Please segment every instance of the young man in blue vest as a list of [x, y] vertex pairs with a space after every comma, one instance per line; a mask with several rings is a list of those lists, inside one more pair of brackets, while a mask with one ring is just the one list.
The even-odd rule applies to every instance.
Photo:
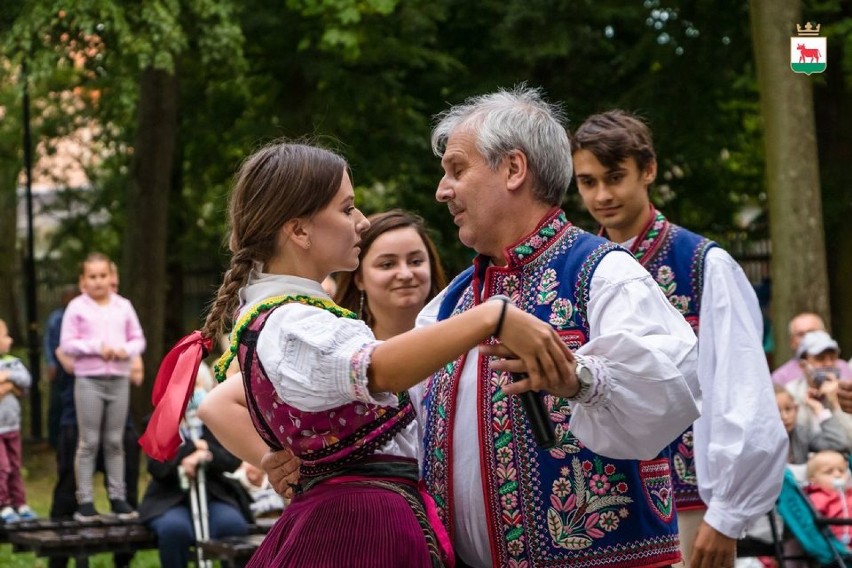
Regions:
[[715, 243], [669, 222], [650, 202], [649, 192], [658, 170], [650, 131], [645, 123], [632, 114], [617, 110], [591, 116], [573, 134], [573, 159], [578, 190], [586, 208], [601, 226], [602, 235], [630, 250], [655, 279], [668, 298], [692, 326], [699, 339], [698, 375], [702, 397], [702, 416], [670, 446], [675, 498], [685, 565], [697, 567], [733, 566], [737, 542], [747, 525], [771, 509], [779, 493], [787, 454], [787, 439], [773, 397], [773, 389], [762, 345], [762, 319], [755, 292], [736, 261]]

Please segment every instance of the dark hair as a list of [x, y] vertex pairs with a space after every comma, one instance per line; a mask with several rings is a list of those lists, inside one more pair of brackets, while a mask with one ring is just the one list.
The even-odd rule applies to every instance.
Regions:
[[240, 167], [229, 203], [229, 248], [232, 253], [230, 264], [208, 314], [202, 332], [207, 337], [217, 338], [226, 328], [238, 304], [238, 291], [247, 281], [252, 268], [271, 259], [275, 255], [278, 234], [283, 224], [292, 219], [313, 215], [328, 205], [339, 190], [347, 164], [343, 158], [334, 152], [308, 144], [277, 142], [264, 147], [247, 158]]
[[656, 159], [651, 132], [647, 125], [640, 117], [622, 110], [612, 110], [604, 113], [592, 115], [580, 125], [572, 137], [573, 151], [586, 150], [590, 152], [608, 169], [614, 169], [622, 162], [630, 157], [634, 158], [640, 172], [645, 172]]
[[[360, 301], [361, 293], [355, 284], [355, 276], [363, 267], [362, 261], [377, 238], [387, 232], [403, 228], [414, 228], [421, 238], [427, 251], [430, 265], [430, 288], [427, 301], [431, 299], [446, 286], [446, 276], [437, 249], [428, 234], [423, 219], [419, 216], [400, 209], [395, 209], [387, 212], [375, 214], [369, 217], [370, 227], [362, 235], [360, 245], [359, 266], [355, 271], [338, 273], [336, 277], [338, 287], [335, 296], [335, 302], [339, 305], [355, 312], [360, 312]], [[367, 305], [360, 317], [371, 327], [373, 323], [373, 319]]]

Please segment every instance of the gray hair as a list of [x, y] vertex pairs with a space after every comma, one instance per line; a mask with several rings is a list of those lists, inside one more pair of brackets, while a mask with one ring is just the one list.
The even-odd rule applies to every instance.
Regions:
[[436, 123], [431, 136], [432, 149], [436, 156], [442, 157], [451, 134], [461, 127], [468, 129], [476, 136], [477, 149], [492, 169], [496, 169], [502, 159], [512, 151], [519, 150], [525, 154], [529, 169], [534, 179], [534, 196], [541, 201], [553, 205], [560, 205], [571, 182], [573, 171], [570, 141], [564, 124], [565, 117], [560, 105], [544, 101], [540, 88], [531, 88], [522, 83], [509, 90], [501, 89], [494, 93], [469, 98], [462, 104], [454, 106], [436, 116]]

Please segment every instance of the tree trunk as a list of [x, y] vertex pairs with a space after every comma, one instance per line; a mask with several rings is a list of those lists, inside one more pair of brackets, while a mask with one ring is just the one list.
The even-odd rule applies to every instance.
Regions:
[[168, 211], [178, 127], [178, 81], [176, 75], [149, 68], [143, 71], [140, 80], [140, 96], [138, 116], [138, 130], [127, 200], [127, 221], [124, 233], [124, 247], [121, 268], [121, 290], [132, 302], [137, 312], [147, 340], [147, 348], [144, 356], [146, 380], [140, 389], [133, 389], [132, 412], [137, 421], [151, 410], [150, 396], [155, 375], [164, 352], [164, 340], [163, 335], [166, 298], [166, 274]]
[[16, 193], [18, 174], [21, 169], [21, 163], [17, 161], [13, 163], [3, 161], [0, 165], [0, 179], [3, 183], [0, 189], [0, 282], [4, 283], [0, 287], [0, 316], [7, 324], [9, 333], [20, 347], [26, 343], [26, 334], [23, 334], [20, 324], [20, 304], [16, 300], [16, 289], [18, 291], [20, 259], [16, 250], [17, 238], [17, 197]]
[[795, 32], [795, 24], [801, 22], [800, 0], [750, 0], [752, 34], [760, 95], [760, 106], [763, 119], [767, 186], [769, 198], [769, 221], [772, 246], [772, 311], [776, 348], [775, 361], [782, 364], [790, 355], [786, 324], [797, 312], [814, 311], [829, 320], [828, 284], [811, 77], [792, 72], [789, 59], [789, 39]]
[[[849, 227], [852, 216], [852, 198], [849, 191], [852, 186], [852, 170], [849, 166], [849, 158], [852, 154], [852, 115], [849, 111], [852, 106], [852, 93], [846, 75], [852, 51], [842, 35], [823, 32], [827, 36], [828, 68], [815, 88], [814, 96], [817, 131], [820, 147], [820, 165], [823, 181], [822, 194], [827, 206], [824, 212], [826, 242], [831, 244], [826, 250], [828, 270], [830, 280], [832, 333], [844, 350], [840, 355], [847, 359], [850, 354], [846, 350], [852, 346], [852, 232]], [[840, 12], [832, 16], [832, 20], [839, 23], [852, 20], [852, 4], [843, 3], [838, 6]]]

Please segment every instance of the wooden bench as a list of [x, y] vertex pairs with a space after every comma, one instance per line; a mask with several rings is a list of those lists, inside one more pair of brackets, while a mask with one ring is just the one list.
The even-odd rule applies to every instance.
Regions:
[[89, 556], [101, 553], [131, 554], [139, 550], [156, 548], [156, 536], [143, 525], [137, 522], [106, 518], [90, 523], [82, 523], [70, 520], [66, 521], [41, 520], [13, 523], [3, 526], [0, 537], [11, 543], [14, 552], [31, 552], [41, 557], [65, 557], [74, 558], [77, 567], [87, 567]]
[[265, 537], [265, 534], [250, 534], [243, 537], [226, 537], [218, 540], [206, 541], [202, 541], [199, 545], [203, 551], [205, 559], [214, 559], [231, 562], [248, 560], [260, 545]]
[[[138, 521], [124, 521], [106, 518], [90, 523], [82, 523], [75, 521], [36, 520], [0, 525], [0, 542], [5, 541], [12, 543], [14, 552], [32, 552], [41, 557], [67, 557], [74, 558], [78, 567], [87, 566], [89, 556], [101, 553], [129, 554], [141, 550], [157, 548], [156, 535]], [[256, 524], [249, 525], [249, 535], [245, 537], [231, 537], [218, 541], [205, 541], [201, 545], [208, 559], [247, 559], [257, 548], [275, 520], [262, 519]]]
[[249, 526], [249, 535], [241, 537], [226, 537], [218, 540], [204, 541], [198, 543], [204, 553], [204, 557], [208, 559], [215, 559], [232, 562], [247, 560], [257, 549], [277, 519], [273, 518], [259, 518], [255, 524]]

